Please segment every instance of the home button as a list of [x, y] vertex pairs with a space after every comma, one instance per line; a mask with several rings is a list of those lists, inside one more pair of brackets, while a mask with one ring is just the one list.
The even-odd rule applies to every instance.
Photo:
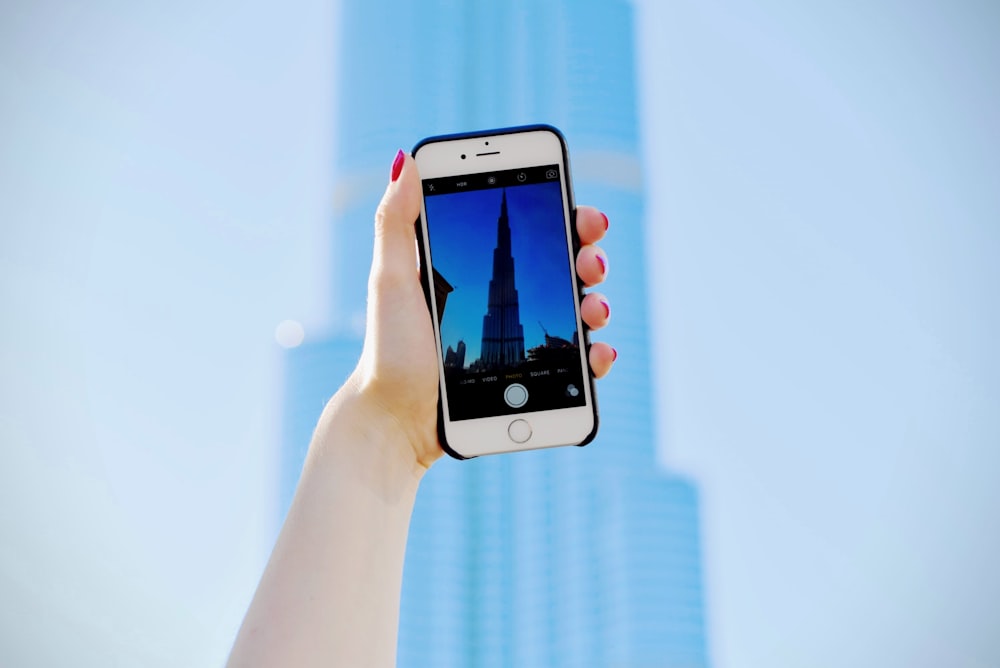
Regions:
[[510, 423], [508, 430], [509, 437], [516, 443], [524, 443], [529, 440], [532, 434], [532, 430], [528, 422], [522, 419], [517, 419]]

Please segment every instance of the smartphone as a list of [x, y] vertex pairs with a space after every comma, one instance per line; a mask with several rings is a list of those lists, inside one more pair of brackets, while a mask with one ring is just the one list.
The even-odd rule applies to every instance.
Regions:
[[426, 138], [412, 150], [422, 178], [423, 200], [417, 235], [422, 280], [435, 331], [440, 382], [439, 407], [439, 436], [442, 447], [453, 457], [463, 459], [484, 455], [566, 445], [585, 445], [596, 436], [598, 421], [594, 385], [588, 362], [589, 336], [580, 316], [583, 286], [574, 267], [579, 247], [566, 141], [556, 128], [538, 125]]

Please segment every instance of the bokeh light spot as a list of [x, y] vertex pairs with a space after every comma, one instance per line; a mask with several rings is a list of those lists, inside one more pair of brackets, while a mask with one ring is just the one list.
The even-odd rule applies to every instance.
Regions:
[[299, 346], [304, 341], [304, 330], [302, 325], [298, 321], [292, 320], [285, 320], [278, 324], [275, 330], [275, 338], [278, 344], [287, 349]]

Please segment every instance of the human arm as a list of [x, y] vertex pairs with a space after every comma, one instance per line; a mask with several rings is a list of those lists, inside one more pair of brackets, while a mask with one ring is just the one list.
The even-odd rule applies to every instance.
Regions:
[[[234, 646], [229, 666], [394, 666], [401, 580], [407, 533], [416, 493], [424, 471], [443, 454], [437, 439], [438, 375], [433, 330], [417, 272], [414, 223], [420, 212], [421, 183], [413, 159], [400, 152], [393, 167], [392, 178], [377, 212], [364, 349], [357, 368], [324, 410], [312, 440], [294, 500]], [[588, 286], [601, 282], [606, 274], [607, 259], [594, 243], [604, 235], [608, 220], [594, 208], [578, 207], [577, 226], [583, 245], [577, 259], [577, 271]], [[593, 330], [605, 325], [610, 313], [604, 296], [591, 292], [581, 305], [584, 319]], [[609, 370], [617, 353], [605, 343], [594, 343], [589, 358], [594, 375], [601, 377]]]

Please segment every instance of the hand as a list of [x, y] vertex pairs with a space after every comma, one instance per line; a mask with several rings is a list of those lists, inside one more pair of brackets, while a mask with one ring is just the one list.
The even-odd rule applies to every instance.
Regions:
[[[435, 343], [430, 316], [420, 283], [416, 252], [415, 223], [420, 214], [421, 186], [417, 167], [412, 157], [400, 151], [393, 165], [392, 177], [375, 216], [375, 244], [369, 284], [366, 334], [363, 353], [348, 385], [375, 411], [385, 414], [390, 424], [401, 430], [416, 462], [425, 469], [442, 455], [437, 433], [438, 376]], [[606, 234], [608, 218], [592, 207], [581, 206], [577, 208], [576, 222], [581, 244], [577, 259], [577, 273], [588, 287], [601, 283], [606, 277], [608, 265], [606, 254], [595, 244]], [[603, 294], [591, 292], [582, 301], [582, 318], [592, 331], [605, 326], [610, 318], [610, 308]], [[589, 362], [595, 377], [600, 378], [607, 374], [617, 356], [616, 351], [605, 343], [596, 342], [590, 347]]]
[[[438, 371], [432, 324], [419, 280], [414, 225], [420, 211], [421, 185], [415, 162], [400, 151], [392, 170], [392, 178], [376, 214], [374, 257], [370, 276], [366, 336], [361, 360], [348, 381], [328, 403], [315, 432], [291, 508], [230, 655], [229, 666], [316, 665], [395, 665], [400, 592], [408, 526], [420, 481], [429, 466], [443, 454], [437, 436]], [[595, 244], [607, 230], [607, 218], [594, 208], [578, 206], [576, 219], [582, 246], [576, 261], [578, 274], [588, 287], [602, 282], [607, 274], [607, 258]], [[592, 330], [605, 326], [610, 311], [602, 294], [589, 293], [582, 303], [583, 319]], [[595, 377], [608, 373], [617, 355], [608, 344], [593, 343], [588, 357]]]

